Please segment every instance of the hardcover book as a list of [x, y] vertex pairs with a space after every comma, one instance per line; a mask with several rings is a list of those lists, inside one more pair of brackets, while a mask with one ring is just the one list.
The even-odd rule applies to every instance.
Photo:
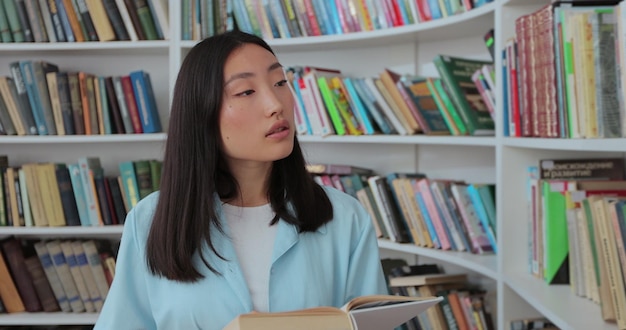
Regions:
[[624, 160], [621, 158], [588, 158], [586, 159], [544, 159], [539, 161], [540, 179], [570, 179], [583, 180], [587, 179], [600, 180], [624, 180]]
[[493, 63], [488, 61], [473, 60], [462, 58], [442, 55], [438, 55], [433, 61], [443, 81], [449, 90], [450, 97], [457, 111], [459, 112], [471, 135], [493, 135], [495, 132], [495, 124], [481, 96], [471, 78], [472, 74], [484, 65]]

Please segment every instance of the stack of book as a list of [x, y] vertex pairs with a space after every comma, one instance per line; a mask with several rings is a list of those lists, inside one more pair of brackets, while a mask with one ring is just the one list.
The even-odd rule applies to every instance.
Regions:
[[115, 260], [110, 246], [105, 241], [79, 240], [23, 241], [11, 237], [0, 242], [0, 280], [3, 284], [0, 288], [0, 309], [2, 313], [37, 312], [100, 312], [115, 274]]
[[620, 328], [626, 327], [626, 252], [625, 248], [626, 244], [626, 182], [624, 178], [624, 160], [620, 158], [594, 158], [590, 159], [541, 159], [539, 165], [528, 168], [528, 181], [529, 229], [529, 253], [530, 257], [529, 272], [549, 284], [569, 284], [574, 294], [585, 297], [601, 305], [603, 319], [617, 322]]
[[371, 170], [355, 166], [335, 164], [314, 164], [309, 166], [309, 171], [320, 185], [327, 185], [348, 193], [361, 202], [373, 220], [377, 236], [401, 243], [412, 243], [419, 246], [447, 250], [466, 251], [477, 254], [497, 252], [495, 212], [494, 185], [488, 184], [472, 184], [459, 181], [431, 179], [420, 173], [390, 173], [384, 176], [378, 175]]
[[0, 134], [13, 135], [94, 135], [117, 134], [154, 133], [162, 130], [155, 97], [149, 74], [141, 69], [122, 76], [103, 76], [81, 71], [60, 71], [57, 65], [44, 61], [21, 60], [10, 64], [11, 76], [0, 76]]
[[166, 1], [160, 0], [54, 0], [48, 1], [26, 0], [4, 0], [0, 5], [0, 42], [6, 43], [15, 42], [75, 42], [98, 41], [131, 40], [150, 40], [169, 39], [168, 7]]
[[339, 135], [386, 134], [411, 135], [420, 133], [428, 135], [495, 135], [493, 115], [495, 108], [493, 93], [495, 87], [492, 62], [440, 55], [434, 59], [434, 63], [439, 72], [441, 78], [420, 76], [407, 74], [402, 75], [387, 68], [377, 76], [360, 78], [343, 75], [340, 70], [307, 66], [294, 66], [286, 69], [296, 95], [296, 127], [299, 134], [319, 135], [323, 136], [333, 134]]
[[9, 166], [8, 161], [0, 164], [0, 226], [28, 227], [87, 226], [97, 226], [123, 224], [130, 209], [136, 205], [139, 200], [159, 189], [162, 161], [149, 160], [124, 161], [119, 164], [120, 176], [106, 175], [98, 157], [81, 157], [74, 163], [27, 163], [20, 166]]

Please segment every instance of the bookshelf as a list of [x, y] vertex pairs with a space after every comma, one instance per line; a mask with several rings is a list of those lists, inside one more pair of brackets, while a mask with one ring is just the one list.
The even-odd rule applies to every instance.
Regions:
[[[458, 179], [473, 183], [496, 183], [498, 255], [477, 255], [428, 249], [380, 240], [380, 249], [432, 259], [476, 273], [497, 287], [496, 300], [490, 301], [497, 329], [508, 329], [510, 320], [543, 315], [563, 329], [618, 329], [615, 325], [601, 321], [599, 306], [573, 295], [568, 286], [549, 286], [527, 273], [527, 231], [525, 195], [525, 168], [543, 158], [602, 156], [625, 157], [626, 139], [575, 139], [505, 138], [501, 126], [497, 124], [495, 137], [409, 136], [299, 136], [309, 162], [335, 162], [369, 167], [380, 173], [397, 172], [422, 172], [433, 178]], [[465, 13], [420, 24], [376, 31], [306, 38], [268, 40], [284, 65], [304, 64], [340, 68], [345, 74], [363, 77], [377, 74], [386, 67], [402, 73], [414, 73], [432, 76], [438, 74], [431, 60], [439, 53], [479, 59], [490, 58], [481, 37], [490, 27], [496, 30], [495, 50], [501, 50], [506, 39], [514, 35], [514, 19], [542, 7], [549, 0], [495, 0], [493, 2]], [[167, 128], [169, 102], [180, 62], [197, 41], [181, 40], [181, 1], [169, 0], [170, 40], [38, 44], [34, 43], [0, 44], [0, 74], [8, 76], [8, 63], [21, 59], [45, 60], [59, 65], [61, 70], [82, 70], [98, 74], [117, 75], [140, 69], [150, 72], [163, 127]], [[84, 156], [99, 156], [107, 174], [119, 174], [118, 163], [124, 160], [161, 157], [166, 134], [159, 133], [109, 136], [0, 136], [0, 154], [7, 154], [12, 165], [41, 160], [69, 162]], [[40, 237], [119, 238], [122, 227], [115, 226], [96, 228], [0, 228], [0, 236]], [[0, 325], [77, 324], [94, 324], [97, 314], [36, 313], [32, 314], [0, 314]], [[498, 103], [497, 123], [501, 123], [502, 103]], [[497, 56], [494, 67], [499, 68], [502, 60]], [[501, 72], [497, 70], [497, 81], [501, 81]]]

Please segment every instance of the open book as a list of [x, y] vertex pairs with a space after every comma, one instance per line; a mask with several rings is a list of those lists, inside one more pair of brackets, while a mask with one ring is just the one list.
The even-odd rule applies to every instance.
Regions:
[[423, 312], [428, 308], [444, 299], [440, 297], [411, 297], [388, 295], [371, 295], [354, 298], [341, 308], [329, 307], [318, 307], [286, 312], [264, 313], [250, 313], [240, 315], [227, 325], [224, 330], [286, 330], [296, 329], [305, 330], [322, 329], [345, 330], [391, 330]]

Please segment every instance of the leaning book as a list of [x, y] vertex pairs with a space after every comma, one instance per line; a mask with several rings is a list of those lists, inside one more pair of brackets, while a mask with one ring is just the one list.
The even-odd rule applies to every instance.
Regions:
[[416, 316], [432, 306], [442, 301], [442, 297], [412, 297], [388, 295], [370, 295], [354, 298], [341, 308], [331, 307], [317, 307], [285, 312], [261, 313], [249, 313], [240, 315], [227, 325], [223, 330], [246, 330], [250, 329], [261, 330], [280, 330], [297, 329], [304, 330], [323, 329], [346, 330], [391, 330]]

